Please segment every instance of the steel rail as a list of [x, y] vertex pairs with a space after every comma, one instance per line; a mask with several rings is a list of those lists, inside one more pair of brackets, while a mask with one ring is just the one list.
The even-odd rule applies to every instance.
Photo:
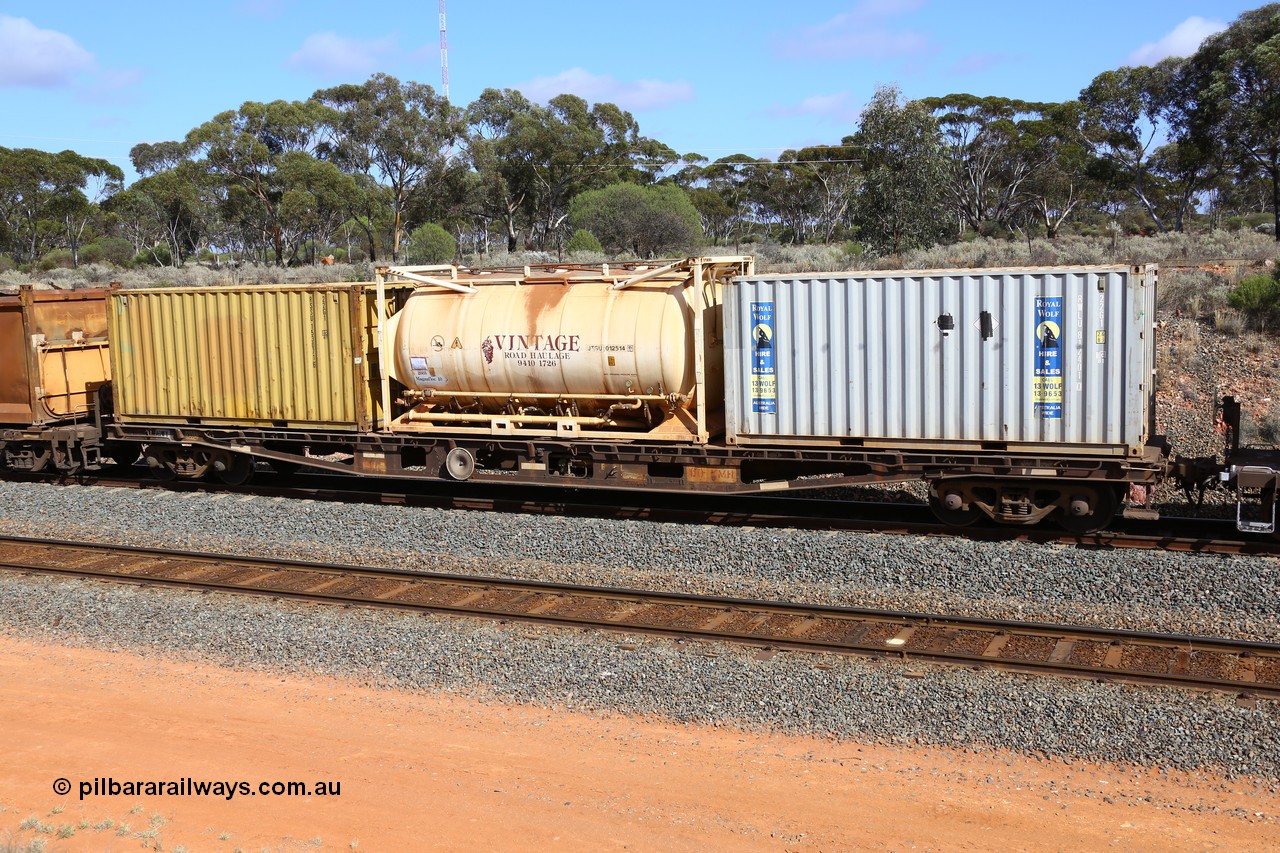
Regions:
[[815, 605], [434, 572], [261, 558], [7, 536], [0, 538], [0, 567], [12, 571], [46, 573], [305, 600], [720, 641], [779, 649], [929, 661], [1095, 679], [1132, 682], [1236, 693], [1248, 700], [1280, 697], [1280, 643], [825, 605]]

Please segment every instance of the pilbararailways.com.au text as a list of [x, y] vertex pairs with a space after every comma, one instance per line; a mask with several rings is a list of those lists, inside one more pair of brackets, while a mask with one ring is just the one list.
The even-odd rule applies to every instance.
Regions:
[[[291, 781], [268, 781], [254, 782], [235, 780], [201, 780], [185, 777], [175, 780], [129, 780], [119, 781], [112, 777], [96, 777], [91, 780], [78, 781], [79, 800], [89, 797], [125, 796], [212, 796], [231, 800], [236, 797], [265, 796], [341, 796], [341, 782], [321, 780], [313, 782]], [[71, 792], [69, 780], [60, 778], [53, 783], [55, 792], [65, 794]]]

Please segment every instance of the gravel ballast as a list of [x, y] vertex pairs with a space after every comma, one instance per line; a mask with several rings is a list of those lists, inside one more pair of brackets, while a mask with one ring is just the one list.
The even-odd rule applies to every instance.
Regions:
[[301, 606], [293, 603], [35, 577], [0, 577], [0, 631], [25, 638], [187, 655], [255, 669], [315, 672], [392, 688], [454, 692], [485, 700], [549, 705], [554, 708], [658, 715], [672, 720], [888, 743], [1004, 748], [1018, 752], [1191, 770], [1214, 769], [1272, 780], [1280, 779], [1280, 703], [1260, 702], [1254, 710], [1237, 706], [1231, 697], [897, 663], [786, 653], [762, 661], [750, 650], [728, 646], [437, 617]]
[[423, 570], [436, 570], [685, 592], [1267, 640], [1280, 639], [1280, 572], [1275, 559], [1139, 551], [1105, 552], [1021, 542], [989, 543], [954, 537], [925, 537], [666, 523], [347, 504], [163, 491], [0, 482], [0, 533], [60, 537], [125, 544]]
[[[475, 697], [592, 710], [658, 714], [671, 719], [855, 739], [981, 747], [1185, 769], [1207, 768], [1280, 780], [1280, 702], [1240, 708], [1231, 696], [789, 653], [760, 661], [753, 650], [659, 639], [334, 608], [49, 578], [0, 576], [0, 631], [16, 636], [112, 648], [210, 656], [215, 661], [261, 669], [315, 671], [398, 688], [455, 691]], [[704, 526], [358, 505], [40, 484], [0, 483], [0, 533], [87, 539], [128, 544], [769, 598], [812, 601], [1276, 640], [1280, 635], [1276, 560], [1142, 552], [1095, 552], [1024, 543], [980, 543], [957, 539]]]

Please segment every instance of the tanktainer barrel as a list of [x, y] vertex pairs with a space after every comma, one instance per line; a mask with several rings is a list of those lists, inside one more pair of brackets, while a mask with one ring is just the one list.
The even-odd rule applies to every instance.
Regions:
[[663, 283], [626, 290], [611, 290], [611, 283], [598, 281], [573, 284], [500, 284], [478, 287], [471, 293], [424, 289], [417, 291], [390, 322], [395, 358], [392, 377], [410, 389], [455, 393], [550, 394], [573, 398], [589, 408], [601, 396], [688, 394], [693, 390], [693, 311], [680, 284]]
[[405, 399], [415, 405], [399, 422], [399, 429], [468, 428], [500, 433], [527, 430], [566, 434], [588, 429], [651, 433], [671, 421], [685, 424], [683, 432], [691, 430], [700, 390], [709, 382], [720, 388], [721, 354], [717, 325], [721, 281], [746, 270], [750, 261], [738, 258], [608, 267], [532, 268], [506, 274], [453, 275], [447, 280], [411, 275], [422, 285], [387, 323], [391, 376], [407, 389]]

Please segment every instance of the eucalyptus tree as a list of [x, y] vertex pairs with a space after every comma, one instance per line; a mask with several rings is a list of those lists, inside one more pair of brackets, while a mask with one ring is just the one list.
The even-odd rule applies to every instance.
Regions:
[[568, 216], [568, 203], [578, 193], [623, 180], [651, 180], [668, 164], [675, 161], [674, 151], [640, 135], [634, 116], [610, 103], [589, 104], [578, 96], [562, 93], [543, 105], [533, 103], [517, 91], [488, 89], [466, 110], [470, 132], [467, 157], [482, 179], [479, 198], [485, 214], [502, 223], [510, 252], [515, 250], [522, 230], [531, 244], [543, 249], [558, 243]]
[[1076, 100], [1063, 103], [1044, 105], [1038, 118], [1021, 122], [1019, 151], [1037, 164], [1021, 183], [1020, 190], [1024, 205], [1035, 217], [1049, 239], [1054, 239], [1080, 208], [1100, 199], [1106, 188], [1096, 177], [1096, 158], [1080, 130], [1082, 107]]
[[1079, 94], [1084, 110], [1081, 128], [1093, 151], [1104, 162], [1109, 178], [1133, 196], [1162, 233], [1168, 230], [1161, 213], [1163, 182], [1152, 170], [1152, 159], [1156, 151], [1174, 130], [1174, 120], [1179, 108], [1177, 80], [1183, 59], [1169, 58], [1151, 66], [1127, 67], [1101, 73]]
[[642, 140], [637, 124], [631, 114], [610, 103], [598, 103], [592, 106], [576, 95], [563, 94], [550, 99], [548, 104], [517, 115], [508, 140], [512, 151], [521, 153], [531, 172], [534, 193], [525, 197], [535, 244], [544, 249], [555, 243], [568, 214], [568, 203], [578, 193], [624, 179], [636, 164], [634, 159], [648, 147], [648, 140]]
[[859, 160], [862, 170], [862, 180], [857, 193], [854, 220], [861, 241], [873, 252], [896, 254], [906, 249], [931, 245], [953, 231], [944, 193], [949, 166], [938, 124], [928, 107], [919, 102], [904, 102], [897, 87], [881, 86], [862, 114], [859, 131], [842, 142]]
[[[216, 180], [203, 165], [190, 159], [194, 149], [183, 142], [165, 142], [154, 144], [138, 144], [131, 149], [130, 158], [141, 177], [124, 192], [129, 197], [116, 205], [116, 212], [136, 217], [132, 228], [139, 236], [142, 231], [136, 218], [150, 216], [158, 226], [174, 264], [180, 266], [206, 243], [218, 215], [217, 208], [222, 197]], [[156, 245], [155, 237], [146, 242], [134, 241], [139, 248]]]
[[688, 249], [702, 237], [698, 213], [684, 190], [671, 182], [644, 187], [630, 182], [619, 182], [600, 189], [586, 191], [576, 196], [570, 204], [569, 215], [574, 226], [588, 231], [607, 249], [629, 251], [641, 257], [649, 257], [676, 249]]
[[755, 221], [765, 224], [778, 240], [798, 245], [808, 242], [813, 233], [820, 214], [821, 188], [810, 169], [800, 160], [798, 151], [788, 150], [782, 153], [777, 162], [758, 163], [750, 168], [749, 195]]
[[123, 182], [122, 169], [105, 160], [85, 157], [69, 150], [53, 153], [32, 149], [0, 149], [0, 221], [10, 249], [18, 262], [37, 262], [49, 250], [60, 243], [70, 248], [73, 264], [78, 262], [78, 248], [86, 226], [97, 213], [97, 205], [121, 189]]
[[683, 158], [688, 164], [674, 176], [674, 181], [687, 190], [699, 214], [704, 232], [714, 242], [728, 243], [740, 240], [750, 226], [754, 215], [752, 201], [759, 183], [755, 176], [758, 169], [768, 168], [769, 161], [740, 154], [725, 156], [709, 164], [701, 155], [691, 154]]
[[220, 179], [227, 189], [222, 208], [229, 223], [237, 224], [248, 242], [262, 242], [276, 264], [282, 266], [291, 247], [281, 202], [288, 189], [282, 169], [287, 160], [295, 163], [299, 157], [314, 159], [326, 128], [334, 125], [336, 118], [333, 110], [316, 101], [292, 102], [279, 100], [269, 103], [247, 102], [237, 110], [223, 112], [188, 133], [185, 142], [189, 156], [200, 157], [203, 168]]
[[1021, 208], [1030, 201], [1024, 192], [1026, 183], [1053, 155], [1042, 144], [1041, 118], [1053, 105], [992, 96], [980, 97], [968, 94], [952, 94], [947, 96], [923, 99], [921, 103], [936, 114], [951, 163], [947, 187], [957, 214], [968, 227], [978, 231], [988, 221], [1009, 228]]
[[[333, 135], [320, 146], [323, 154], [349, 172], [367, 175], [388, 192], [374, 194], [373, 198], [384, 197], [390, 204], [392, 258], [398, 261], [405, 228], [405, 211], [413, 202], [439, 191], [446, 182], [458, 180], [455, 150], [465, 134], [464, 114], [426, 84], [406, 82], [385, 74], [376, 74], [362, 84], [346, 84], [315, 92], [313, 100], [334, 110]], [[370, 259], [376, 261], [376, 245], [372, 233], [368, 234]], [[375, 217], [366, 217], [364, 221], [372, 225]]]
[[1211, 136], [1224, 142], [1228, 159], [1243, 176], [1255, 172], [1264, 177], [1269, 185], [1269, 203], [1273, 216], [1276, 239], [1280, 242], [1280, 4], [1272, 3], [1244, 13], [1225, 30], [1205, 40], [1184, 69], [1190, 111]]
[[518, 251], [521, 228], [519, 216], [527, 197], [535, 192], [530, 152], [518, 150], [510, 140], [518, 119], [533, 111], [534, 105], [518, 91], [510, 89], [499, 90], [488, 88], [466, 110], [466, 119], [469, 131], [466, 141], [466, 158], [476, 177], [471, 188], [468, 208], [475, 217], [501, 226], [508, 252]]
[[341, 171], [334, 163], [317, 159], [303, 152], [291, 152], [284, 155], [280, 167], [281, 182], [284, 189], [279, 204], [279, 219], [285, 234], [284, 242], [289, 248], [291, 261], [295, 259], [305, 243], [310, 243], [306, 260], [314, 263], [317, 259], [316, 247], [321, 243], [328, 244], [347, 218], [360, 192], [355, 178]]

